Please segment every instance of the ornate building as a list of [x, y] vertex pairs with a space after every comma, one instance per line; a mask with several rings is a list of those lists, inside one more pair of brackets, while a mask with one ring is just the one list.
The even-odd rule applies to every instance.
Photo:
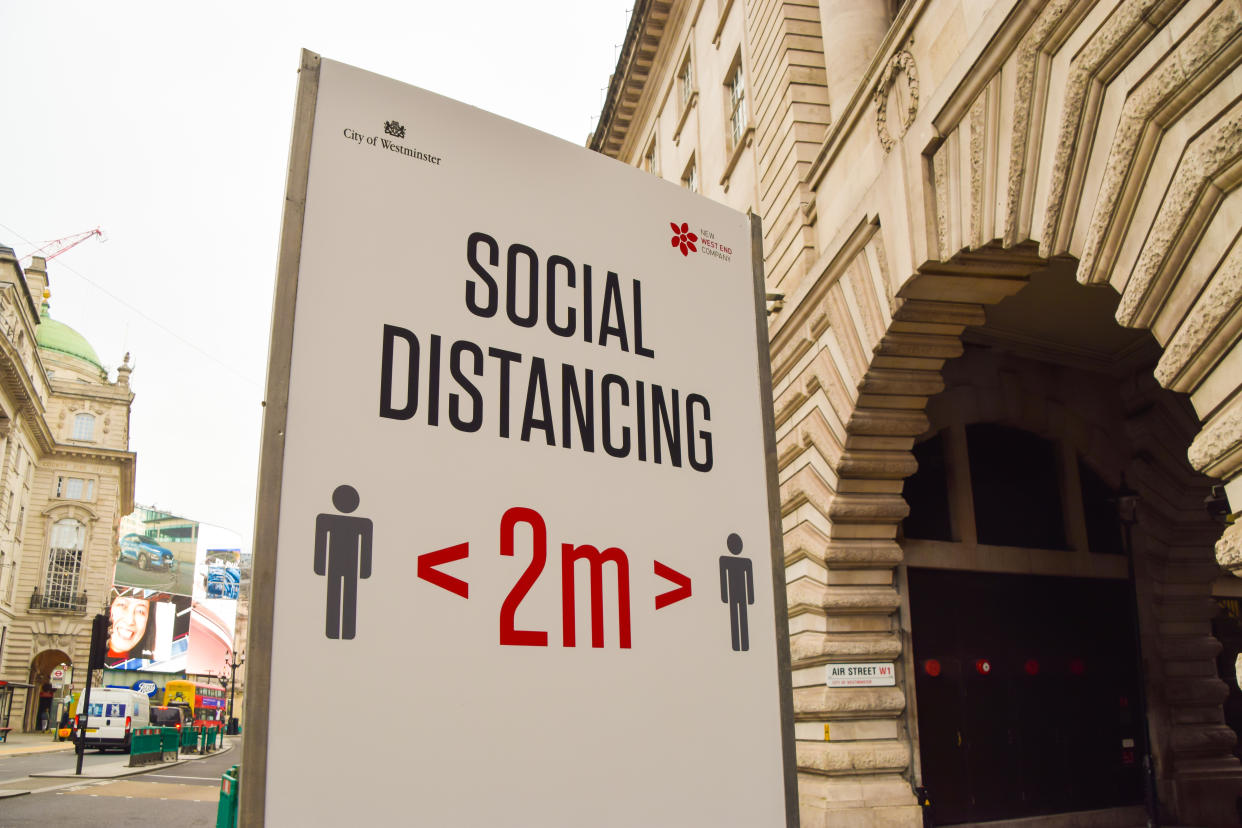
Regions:
[[[1175, 824], [1237, 825], [1242, 783], [1236, 736], [1221, 707], [1239, 692], [1212, 628], [1216, 597], [1241, 594], [1224, 570], [1242, 571], [1242, 527], [1223, 518], [1242, 501], [1242, 67], [1242, 6], [1201, 0], [638, 0], [590, 147], [762, 218], [788, 593], [802, 825], [921, 825], [920, 803], [930, 801], [937, 824], [1033, 817], [1039, 825], [1139, 825], [1153, 808]], [[829, 687], [831, 664], [895, 663], [895, 686]]]
[[26, 730], [38, 728], [53, 715], [54, 699], [62, 694], [52, 674], [63, 665], [80, 690], [89, 646], [92, 616], [106, 607], [115, 563], [119, 518], [132, 511], [136, 456], [128, 450], [131, 401], [128, 355], [112, 380], [91, 345], [72, 328], [49, 317], [46, 262], [38, 256], [23, 270], [10, 248], [0, 246], [0, 681], [0, 724]]

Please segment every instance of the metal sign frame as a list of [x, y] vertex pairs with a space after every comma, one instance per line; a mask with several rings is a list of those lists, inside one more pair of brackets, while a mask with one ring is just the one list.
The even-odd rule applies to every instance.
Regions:
[[[271, 670], [278, 535], [292, 362], [295, 302], [298, 290], [312, 140], [319, 89], [321, 57], [303, 49], [300, 66], [275, 288], [257, 490], [250, 619], [247, 644], [248, 672], [245, 699], [244, 760], [240, 770], [239, 824], [249, 828], [264, 825], [268, 755]], [[750, 214], [750, 223], [756, 338], [764, 449], [776, 654], [786, 827], [795, 828], [799, 823], [795, 746], [793, 730], [792, 686], [773, 403], [766, 310], [760, 217]]]

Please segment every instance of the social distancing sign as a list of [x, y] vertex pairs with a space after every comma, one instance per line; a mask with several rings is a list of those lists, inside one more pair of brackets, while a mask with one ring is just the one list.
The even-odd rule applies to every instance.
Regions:
[[448, 826], [743, 826], [796, 824], [786, 642], [761, 283], [750, 218], [596, 153], [415, 87], [308, 54], [304, 58], [277, 293], [260, 488], [241, 808], [247, 824], [291, 825], [372, 822]]

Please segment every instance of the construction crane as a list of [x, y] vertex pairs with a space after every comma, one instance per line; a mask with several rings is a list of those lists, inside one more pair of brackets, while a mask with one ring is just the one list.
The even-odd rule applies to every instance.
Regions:
[[[44, 255], [46, 262], [62, 254], [92, 237], [98, 237], [101, 242], [108, 240], [104, 233], [99, 227], [48, 242], [42, 247], [22, 258], [21, 262], [28, 262], [35, 256]], [[43, 253], [50, 250], [55, 250], [49, 256]]]

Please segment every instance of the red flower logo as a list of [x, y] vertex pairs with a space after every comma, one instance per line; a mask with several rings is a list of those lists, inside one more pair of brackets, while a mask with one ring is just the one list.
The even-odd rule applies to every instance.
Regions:
[[669, 222], [674, 234], [671, 241], [671, 246], [677, 248], [682, 252], [683, 256], [687, 256], [690, 251], [698, 252], [694, 242], [698, 241], [698, 237], [694, 233], [689, 231], [688, 223], [683, 222], [680, 226], [674, 222]]

